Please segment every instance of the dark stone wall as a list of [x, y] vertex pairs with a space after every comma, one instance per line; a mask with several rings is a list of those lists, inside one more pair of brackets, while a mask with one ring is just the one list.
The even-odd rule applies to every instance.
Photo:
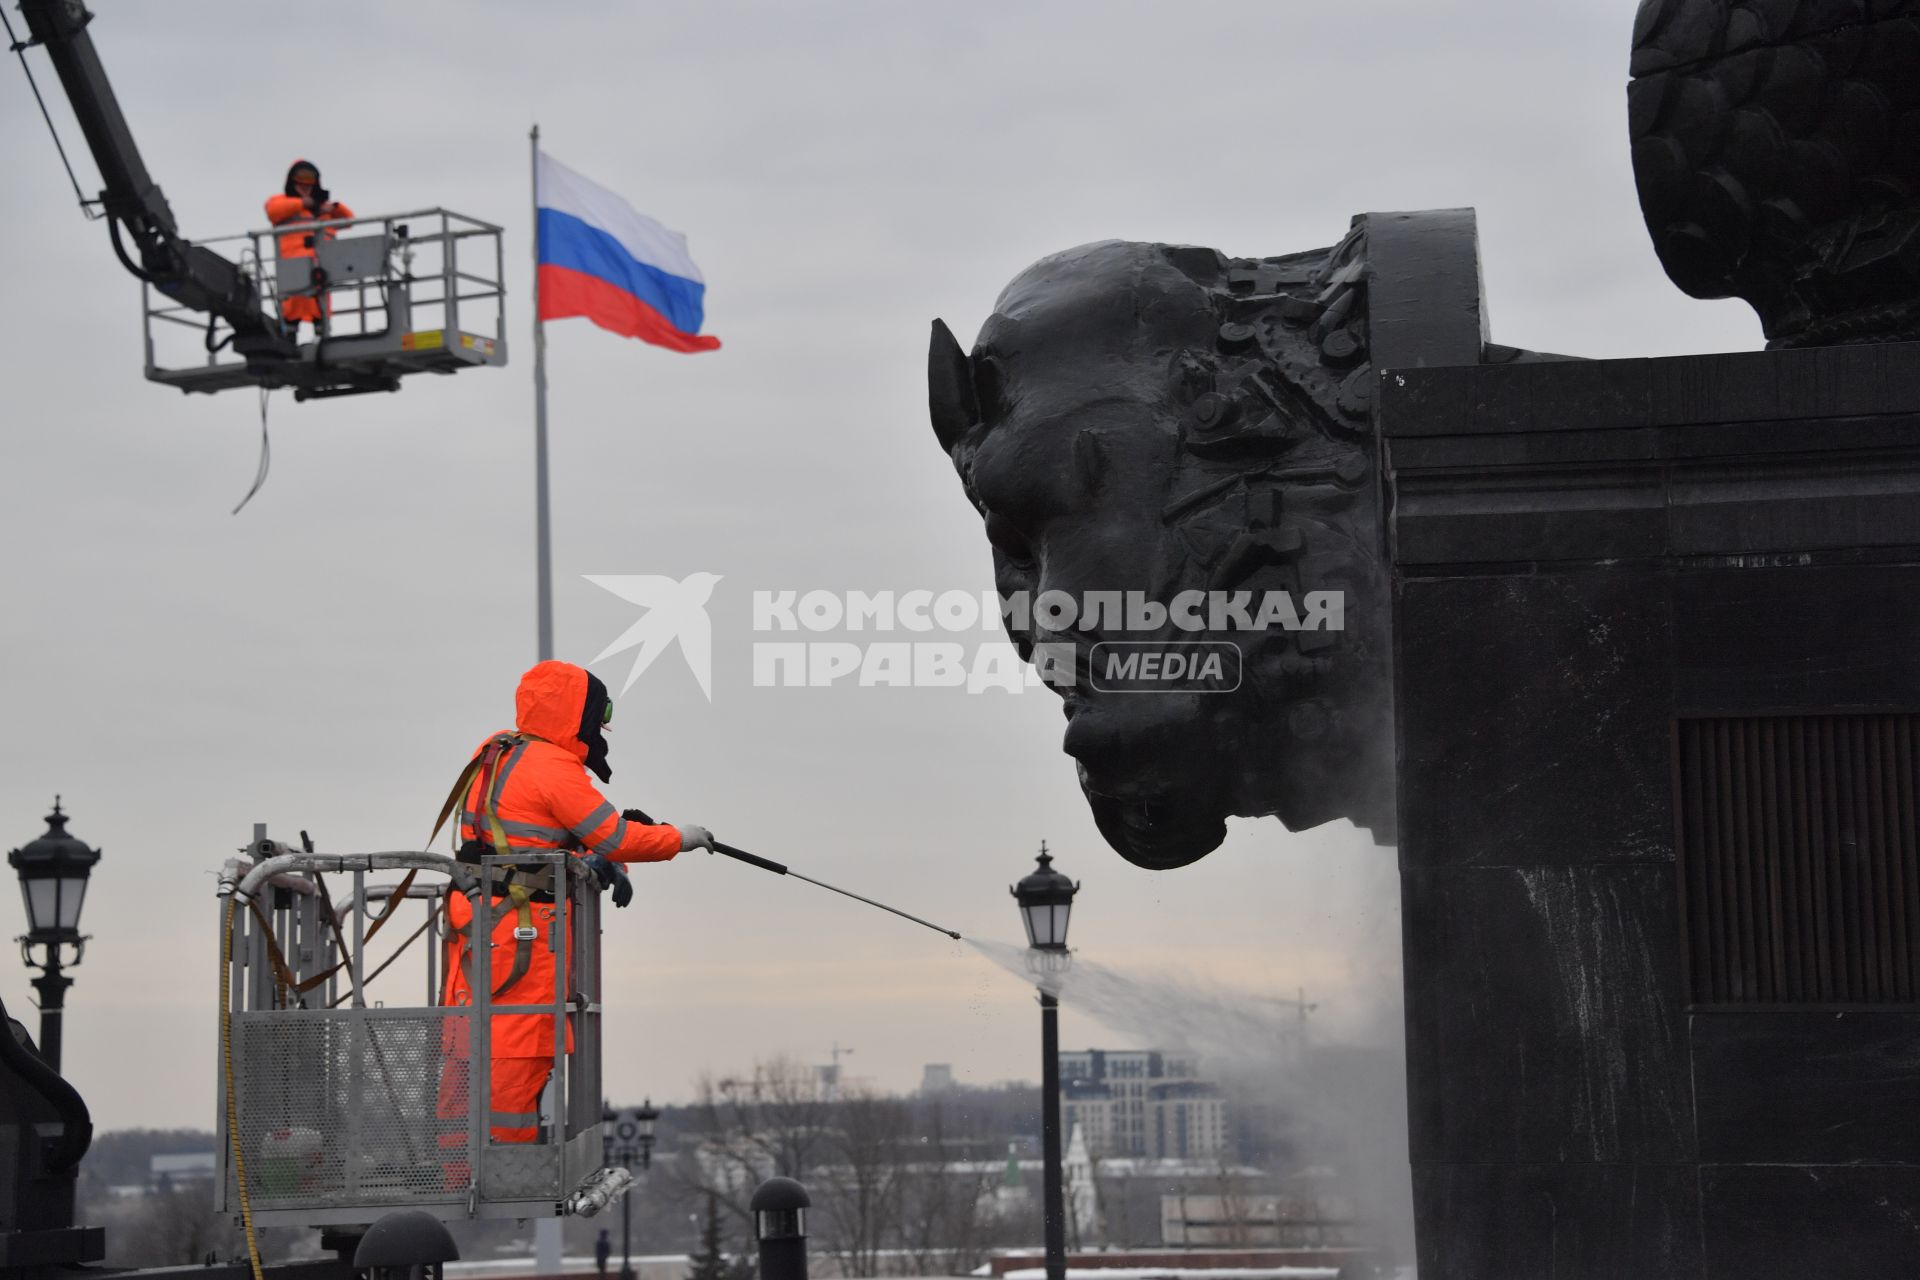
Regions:
[[1671, 359], [1383, 370], [1379, 411], [1392, 505], [1398, 758], [1412, 1152], [1422, 1280], [1519, 1277], [1872, 1278], [1920, 1271], [1920, 1008], [1689, 1006], [1675, 842], [1674, 722], [1677, 716], [1920, 709], [1920, 344]]

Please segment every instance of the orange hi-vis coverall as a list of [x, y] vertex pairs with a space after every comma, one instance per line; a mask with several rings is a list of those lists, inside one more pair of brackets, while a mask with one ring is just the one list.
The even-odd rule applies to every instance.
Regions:
[[[313, 168], [317, 187], [318, 170], [305, 160], [297, 160], [290, 166], [284, 193], [269, 197], [264, 205], [270, 225], [289, 228], [277, 237], [278, 256], [284, 259], [316, 257], [315, 237], [311, 222], [354, 218], [354, 212], [343, 203], [328, 201], [316, 210], [294, 189], [293, 174], [304, 168]], [[297, 295], [281, 298], [282, 317], [291, 324], [305, 321], [318, 324], [330, 308], [323, 309], [324, 296]], [[326, 228], [317, 234], [331, 240], [336, 234], [336, 228]]]
[[[598, 853], [615, 862], [665, 862], [681, 851], [682, 833], [673, 825], [636, 822], [623, 817], [586, 776], [588, 766], [607, 778], [602, 721], [608, 695], [603, 684], [580, 666], [547, 660], [524, 673], [516, 693], [516, 732], [491, 736], [473, 756], [479, 767], [462, 803], [463, 861], [475, 845], [494, 850], [496, 829], [510, 851]], [[545, 1014], [501, 1014], [491, 1017], [490, 1132], [495, 1142], [531, 1142], [538, 1138], [540, 1097], [553, 1067], [554, 1018]], [[492, 896], [491, 999], [493, 1005], [551, 1004], [555, 996], [555, 956], [549, 940], [556, 909], [550, 892], [539, 892], [523, 903], [510, 896]], [[442, 1004], [471, 1005], [474, 903], [457, 891], [448, 895], [449, 937]], [[466, 1115], [468, 1037], [451, 1019], [444, 1045], [449, 1058], [440, 1093], [439, 1117], [450, 1124]], [[528, 948], [514, 934], [529, 911], [539, 938]]]

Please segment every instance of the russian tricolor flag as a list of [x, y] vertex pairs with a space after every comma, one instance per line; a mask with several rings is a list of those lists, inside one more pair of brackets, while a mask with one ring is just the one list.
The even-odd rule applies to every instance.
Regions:
[[686, 353], [719, 348], [719, 339], [697, 333], [703, 321], [704, 279], [688, 253], [683, 236], [638, 213], [619, 196], [576, 173], [543, 153], [536, 153], [537, 261], [540, 321], [581, 315], [607, 330]]

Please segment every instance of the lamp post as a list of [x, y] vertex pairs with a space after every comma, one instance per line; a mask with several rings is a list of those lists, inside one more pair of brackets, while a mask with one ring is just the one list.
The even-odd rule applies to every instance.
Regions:
[[[28, 933], [18, 938], [24, 963], [41, 974], [31, 981], [39, 995], [41, 1018], [38, 1048], [43, 1059], [58, 1072], [60, 1067], [64, 994], [73, 981], [64, 973], [63, 948], [72, 948], [71, 968], [79, 966], [87, 937], [79, 933], [79, 920], [90, 870], [101, 854], [64, 830], [67, 820], [57, 795], [53, 811], [47, 818], [48, 831], [39, 838], [10, 852], [7, 859], [19, 877], [28, 920]], [[42, 948], [41, 958], [36, 962], [34, 948]]]
[[[650, 1168], [652, 1150], [655, 1143], [655, 1125], [660, 1113], [647, 1098], [639, 1108], [628, 1108], [617, 1112], [603, 1103], [603, 1120], [607, 1126], [603, 1135], [604, 1165], [617, 1165], [632, 1170], [637, 1167], [643, 1173]], [[630, 1262], [630, 1188], [622, 1193], [622, 1263], [619, 1280], [636, 1280]]]
[[[1042, 986], [1040, 994], [1042, 1021], [1043, 1214], [1046, 1280], [1065, 1280], [1066, 1268], [1057, 1009], [1057, 998]], [[1036, 973], [1059, 972], [1067, 962], [1066, 936], [1073, 898], [1080, 886], [1053, 868], [1044, 840], [1037, 858], [1038, 867], [1009, 889], [1019, 906], [1029, 943], [1029, 965]]]

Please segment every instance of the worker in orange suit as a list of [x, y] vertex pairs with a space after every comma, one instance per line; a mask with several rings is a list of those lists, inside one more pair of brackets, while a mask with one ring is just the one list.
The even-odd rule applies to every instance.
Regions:
[[[545, 660], [523, 674], [516, 692], [516, 730], [491, 736], [475, 753], [454, 794], [461, 797], [459, 860], [474, 863], [487, 853], [567, 851], [587, 861], [620, 908], [631, 902], [632, 889], [620, 863], [667, 861], [682, 851], [713, 846], [705, 828], [654, 823], [636, 808], [618, 812], [586, 776], [589, 770], [604, 784], [610, 780], [605, 733], [611, 722], [611, 699], [602, 681], [577, 665]], [[555, 991], [555, 955], [548, 940], [556, 908], [550, 867], [530, 864], [507, 872], [489, 887], [493, 916], [490, 989], [494, 1005], [552, 1004]], [[546, 1014], [502, 1014], [491, 1019], [489, 1128], [495, 1142], [532, 1142], [538, 1138], [540, 1097], [553, 1067], [554, 1018]], [[442, 1003], [449, 1006], [472, 1004], [474, 903], [456, 891], [447, 896], [449, 935]], [[467, 1036], [450, 1019], [438, 1116], [450, 1124], [465, 1116]], [[449, 1165], [450, 1181], [465, 1172]]]
[[[289, 228], [278, 236], [277, 252], [282, 259], [316, 258], [314, 221], [354, 218], [353, 210], [334, 199], [320, 183], [319, 169], [309, 161], [297, 158], [288, 170], [282, 194], [269, 197], [264, 206], [271, 225]], [[323, 294], [283, 296], [281, 304], [282, 318], [295, 328], [303, 321], [313, 324], [317, 334], [324, 332], [326, 315], [330, 313]], [[326, 228], [316, 233], [329, 240], [335, 236], [336, 229]]]

